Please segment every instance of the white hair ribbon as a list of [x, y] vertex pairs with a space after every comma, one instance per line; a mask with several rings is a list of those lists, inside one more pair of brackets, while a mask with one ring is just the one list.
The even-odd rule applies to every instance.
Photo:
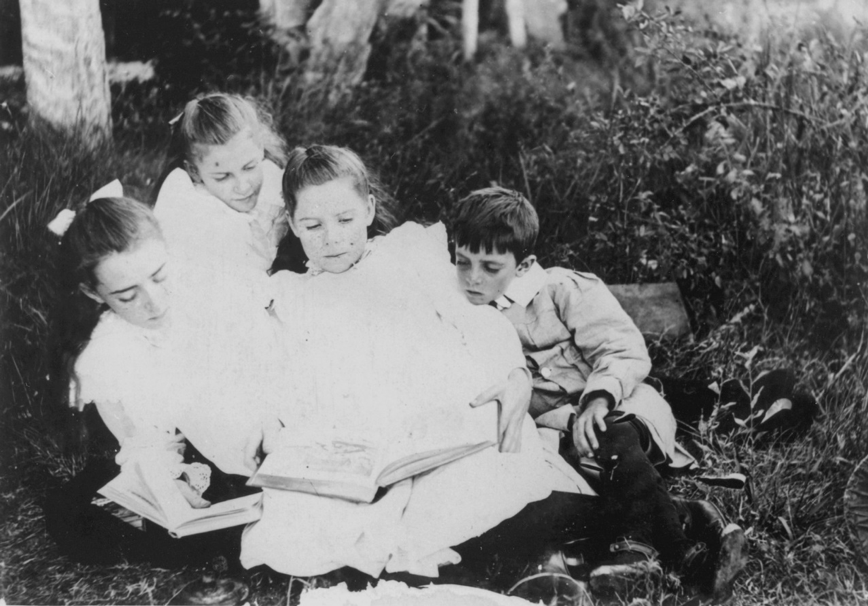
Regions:
[[122, 185], [119, 180], [116, 179], [96, 191], [90, 196], [89, 201], [92, 201], [100, 198], [113, 197], [122, 197], [124, 194]]
[[[59, 237], [62, 237], [68, 229], [76, 214], [74, 210], [67, 208], [63, 208], [57, 215], [47, 226], [50, 231]], [[123, 187], [119, 180], [116, 179], [93, 193], [90, 197], [88, 201], [92, 201], [96, 199], [108, 197], [123, 197]]]
[[73, 210], [66, 208], [61, 210], [58, 214], [47, 226], [47, 229], [59, 237], [63, 236], [69, 227], [76, 214]]

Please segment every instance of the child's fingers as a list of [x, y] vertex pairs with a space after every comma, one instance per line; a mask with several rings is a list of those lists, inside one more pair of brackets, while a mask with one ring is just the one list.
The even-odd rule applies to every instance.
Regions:
[[605, 421], [606, 411], [601, 412], [596, 414], [594, 418], [596, 425], [600, 431], [605, 432], [607, 428]]
[[190, 506], [197, 509], [210, 507], [211, 502], [198, 495], [186, 481], [180, 479], [176, 479], [175, 482], [183, 496]]
[[511, 431], [507, 430], [505, 433], [501, 442], [500, 452], [507, 453], [517, 453], [521, 451], [521, 435], [520, 431]]
[[255, 472], [258, 467], [259, 461], [258, 455], [260, 446], [263, 441], [263, 436], [261, 430], [255, 432], [249, 436], [244, 449], [244, 464], [246, 468], [252, 472]]
[[475, 408], [493, 401], [500, 401], [506, 386], [506, 382], [501, 382], [485, 390], [472, 401], [471, 401], [470, 406]]
[[262, 443], [262, 451], [264, 455], [270, 454], [275, 450], [277, 443], [280, 430], [282, 427], [279, 421], [276, 418], [274, 421], [265, 425]]
[[599, 443], [596, 437], [596, 432], [594, 428], [594, 419], [589, 419], [586, 425], [586, 431], [588, 439], [588, 442], [592, 452], [597, 450], [599, 447]]
[[590, 452], [590, 446], [587, 440], [584, 424], [584, 419], [580, 418], [575, 421], [573, 429], [573, 441], [579, 455], [582, 456], [587, 456]]
[[[504, 453], [517, 452], [516, 447], [520, 448], [520, 433], [516, 431], [516, 427], [515, 420], [501, 416], [499, 423], [498, 433], [499, 437], [499, 451]], [[516, 443], [518, 437], [518, 445]]]

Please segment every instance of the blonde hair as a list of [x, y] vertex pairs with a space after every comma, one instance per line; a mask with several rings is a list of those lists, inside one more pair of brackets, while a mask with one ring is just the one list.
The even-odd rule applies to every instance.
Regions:
[[202, 157], [203, 152], [202, 147], [224, 145], [243, 130], [249, 128], [254, 138], [264, 148], [266, 157], [282, 168], [286, 160], [285, 144], [282, 138], [276, 133], [271, 115], [262, 108], [257, 101], [252, 98], [223, 93], [211, 93], [192, 100], [187, 103], [176, 126], [174, 148], [176, 158], [170, 158], [170, 163], [182, 160], [184, 168], [195, 181], [199, 178], [196, 164]]

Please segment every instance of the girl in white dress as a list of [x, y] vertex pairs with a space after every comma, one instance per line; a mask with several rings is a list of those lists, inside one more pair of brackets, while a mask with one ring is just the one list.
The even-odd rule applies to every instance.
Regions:
[[376, 577], [383, 571], [438, 576], [438, 566], [461, 560], [453, 547], [474, 538], [556, 491], [577, 493], [590, 490], [572, 470], [544, 451], [527, 412], [530, 384], [515, 332], [494, 309], [470, 306], [456, 287], [442, 224], [426, 228], [409, 222], [385, 236], [368, 240], [368, 231], [378, 212], [367, 170], [355, 154], [342, 148], [318, 146], [291, 152], [284, 178], [284, 192], [290, 215], [290, 226], [303, 244], [310, 268], [304, 276], [280, 271], [271, 278], [276, 288], [275, 303], [294, 375], [278, 413], [287, 435], [305, 437], [337, 429], [358, 435], [393, 439], [445, 430], [435, 422], [439, 416], [471, 414], [471, 405], [495, 406], [492, 399], [500, 400], [500, 449], [490, 448], [391, 486], [372, 504], [359, 504], [321, 496], [265, 489], [262, 521], [247, 528], [242, 543], [242, 563], [247, 567], [264, 564], [287, 574], [313, 576], [348, 565]]
[[154, 210], [173, 256], [185, 258], [196, 265], [221, 274], [229, 273], [256, 281], [263, 279], [274, 261], [280, 241], [288, 231], [281, 191], [281, 170], [285, 159], [284, 142], [274, 129], [271, 116], [258, 106], [253, 99], [221, 93], [213, 93], [189, 101], [177, 119], [166, 178], [160, 185]]
[[[181, 553], [193, 557], [199, 549], [186, 549], [184, 545], [209, 543], [211, 536], [181, 543], [176, 550], [106, 521], [89, 506], [93, 493], [126, 466], [140, 460], [158, 461], [176, 481], [176, 485], [193, 507], [207, 507], [206, 492], [212, 470], [227, 475], [250, 475], [260, 430], [258, 407], [267, 405], [269, 377], [268, 371], [276, 357], [267, 347], [273, 336], [268, 315], [243, 290], [222, 288], [218, 296], [205, 296], [199, 288], [189, 293], [184, 265], [170, 258], [155, 216], [145, 205], [125, 197], [102, 197], [87, 203], [73, 218], [60, 244], [72, 286], [83, 295], [71, 301], [84, 311], [78, 318], [91, 317], [90, 323], [77, 333], [85, 339], [67, 344], [74, 368], [70, 404], [80, 408], [92, 402], [120, 448], [113, 461], [95, 461], [49, 501], [46, 513], [49, 531], [74, 558], [96, 561], [112, 561], [118, 557], [177, 563]], [[185, 437], [209, 462], [184, 463]]]

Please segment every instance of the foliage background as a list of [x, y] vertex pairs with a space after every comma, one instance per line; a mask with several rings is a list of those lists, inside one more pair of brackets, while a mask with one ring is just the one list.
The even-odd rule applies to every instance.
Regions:
[[[540, 211], [543, 232], [537, 251], [544, 265], [565, 265], [597, 273], [609, 283], [677, 281], [689, 305], [696, 340], [688, 344], [650, 343], [658, 374], [714, 381], [735, 377], [748, 381], [765, 369], [793, 367], [802, 387], [817, 398], [824, 414], [799, 441], [757, 440], [756, 436], [700, 434], [709, 469], [744, 472], [752, 478], [749, 492], [707, 488], [688, 477], [671, 480], [675, 489], [690, 496], [710, 496], [747, 530], [752, 560], [738, 585], [736, 603], [863, 603], [868, 597], [859, 559], [847, 535], [841, 500], [852, 467], [866, 454], [868, 355], [865, 342], [868, 259], [866, 201], [866, 130], [868, 126], [865, 31], [826, 14], [802, 24], [774, 20], [766, 30], [753, 23], [721, 24], [692, 9], [688, 17], [632, 4], [610, 20], [603, 5], [592, 15], [571, 10], [569, 47], [561, 53], [534, 46], [521, 53], [507, 47], [503, 30], [484, 33], [478, 59], [470, 66], [460, 63], [457, 2], [439, 1], [419, 20], [378, 29], [369, 77], [352, 95], [330, 108], [300, 85], [298, 74], [262, 33], [250, 3], [210, 2], [160, 3], [152, 39], [140, 43], [158, 56], [157, 81], [114, 87], [115, 147], [84, 154], [75, 139], [30, 129], [20, 85], [0, 84], [0, 247], [2, 469], [0, 598], [12, 603], [165, 603], [192, 572], [120, 567], [108, 571], [72, 564], [58, 556], [41, 525], [39, 503], [47, 488], [70, 476], [82, 463], [81, 435], [50, 396], [45, 353], [57, 281], [53, 273], [56, 243], [43, 227], [57, 210], [83, 199], [98, 186], [118, 176], [136, 195], [146, 199], [162, 165], [168, 121], [194, 92], [224, 88], [256, 96], [271, 107], [289, 145], [324, 142], [350, 146], [376, 167], [407, 218], [430, 220], [447, 217], [452, 204], [470, 190], [494, 182], [523, 191]], [[290, 601], [287, 579], [259, 572], [254, 578], [254, 603]]]

